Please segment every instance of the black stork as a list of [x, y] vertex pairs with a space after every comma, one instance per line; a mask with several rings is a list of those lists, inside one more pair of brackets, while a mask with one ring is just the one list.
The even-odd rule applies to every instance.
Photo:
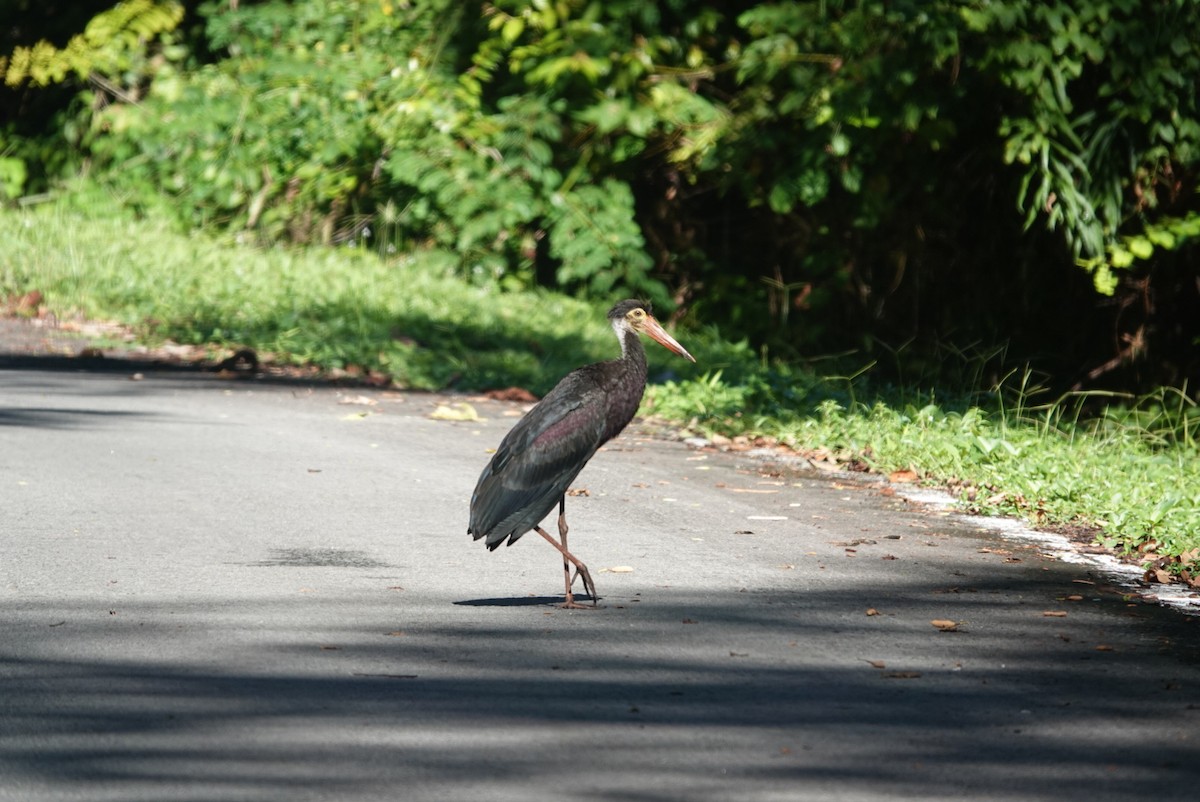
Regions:
[[[647, 361], [639, 334], [646, 334], [671, 351], [695, 362], [694, 358], [654, 319], [649, 302], [626, 300], [615, 304], [607, 315], [623, 351], [620, 358], [584, 366], [569, 373], [507, 433], [482, 473], [472, 496], [468, 532], [493, 551], [503, 543], [511, 545], [527, 532], [536, 531], [563, 555], [566, 608], [578, 608], [571, 589], [575, 578], [581, 578], [594, 607], [597, 602], [596, 590], [586, 566], [568, 550], [564, 500], [569, 485], [599, 448], [626, 428], [640, 405], [647, 376]], [[558, 504], [558, 543], [539, 525]]]

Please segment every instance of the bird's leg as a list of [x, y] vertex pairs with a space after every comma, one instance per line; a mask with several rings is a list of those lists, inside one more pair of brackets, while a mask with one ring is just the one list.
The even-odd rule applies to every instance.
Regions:
[[570, 567], [574, 566], [576, 570], [576, 576], [582, 578], [585, 590], [593, 599], [593, 607], [597, 606], [598, 599], [594, 584], [587, 568], [582, 562], [568, 551], [566, 544], [565, 498], [560, 504], [559, 528], [561, 543], [556, 541], [552, 536], [540, 527], [533, 529], [564, 555], [564, 565], [565, 599], [562, 607], [570, 609], [582, 608], [585, 606], [576, 603], [571, 589], [574, 581], [570, 574]]
[[[565, 495], [560, 501], [560, 511], [558, 519], [558, 528], [560, 537], [560, 541], [564, 551], [569, 551], [567, 544], [567, 536], [569, 529], [565, 517]], [[574, 575], [565, 577], [568, 593], [573, 586], [574, 581], [581, 576], [577, 568]], [[564, 558], [564, 573], [569, 575], [571, 565], [569, 561]]]
[[[593, 607], [596, 606], [596, 595], [594, 586], [587, 569], [583, 563], [571, 554], [552, 536], [539, 526], [533, 529], [548, 542], [563, 554], [564, 560], [575, 567], [578, 573], [583, 579], [585, 589], [593, 598]], [[563, 608], [576, 609], [587, 607], [575, 602], [571, 588], [571, 581], [568, 574], [566, 581], [566, 594]]]
[[[592, 598], [594, 607], [598, 605], [598, 598], [594, 584], [586, 567], [582, 562], [578, 562], [574, 577], [565, 576], [567, 597], [573, 603], [571, 592], [575, 579], [582, 577], [585, 590]], [[560, 500], [560, 511], [558, 519], [558, 526], [561, 543], [565, 554], [569, 554], [567, 542], [568, 527], [565, 516], [565, 494]], [[570, 566], [568, 561], [564, 558], [564, 574], [569, 574]]]
[[[565, 517], [565, 496], [560, 501], [560, 512], [558, 518], [558, 528], [560, 540], [564, 554], [569, 552], [567, 541], [567, 536], [568, 528]], [[568, 599], [570, 600], [574, 581], [580, 575], [577, 569], [574, 577], [571, 576], [571, 564], [564, 556], [563, 565], [565, 586]]]

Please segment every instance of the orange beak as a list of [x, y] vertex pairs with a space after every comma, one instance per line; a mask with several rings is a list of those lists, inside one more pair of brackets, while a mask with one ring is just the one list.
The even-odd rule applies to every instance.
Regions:
[[694, 362], [696, 361], [692, 355], [669, 334], [663, 328], [653, 316], [646, 315], [643, 325], [643, 332], [669, 350]]

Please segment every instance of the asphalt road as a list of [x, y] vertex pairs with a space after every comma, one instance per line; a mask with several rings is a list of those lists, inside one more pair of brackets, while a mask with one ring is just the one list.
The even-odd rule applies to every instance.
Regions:
[[[1101, 577], [843, 478], [777, 471], [752, 460], [628, 432], [595, 457], [568, 502], [572, 550], [590, 565], [602, 598], [599, 610], [561, 611], [561, 560], [535, 535], [492, 554], [466, 536], [468, 501], [476, 477], [520, 407], [472, 399], [222, 379], [199, 373], [73, 369], [77, 362], [0, 361], [0, 799], [24, 802], [339, 800], [610, 800], [622, 802], [816, 800], [1192, 800], [1200, 781], [1200, 620], [1122, 595]], [[470, 402], [484, 421], [432, 419], [439, 405]]]

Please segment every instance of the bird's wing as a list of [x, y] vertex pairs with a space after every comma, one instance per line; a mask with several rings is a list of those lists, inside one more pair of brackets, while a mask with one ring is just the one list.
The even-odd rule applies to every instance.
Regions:
[[487, 545], [493, 548], [505, 539], [514, 540], [538, 524], [560, 499], [571, 482], [603, 442], [606, 412], [606, 394], [602, 388], [570, 374], [507, 434], [480, 478], [472, 498], [469, 531], [476, 539], [487, 536]]

